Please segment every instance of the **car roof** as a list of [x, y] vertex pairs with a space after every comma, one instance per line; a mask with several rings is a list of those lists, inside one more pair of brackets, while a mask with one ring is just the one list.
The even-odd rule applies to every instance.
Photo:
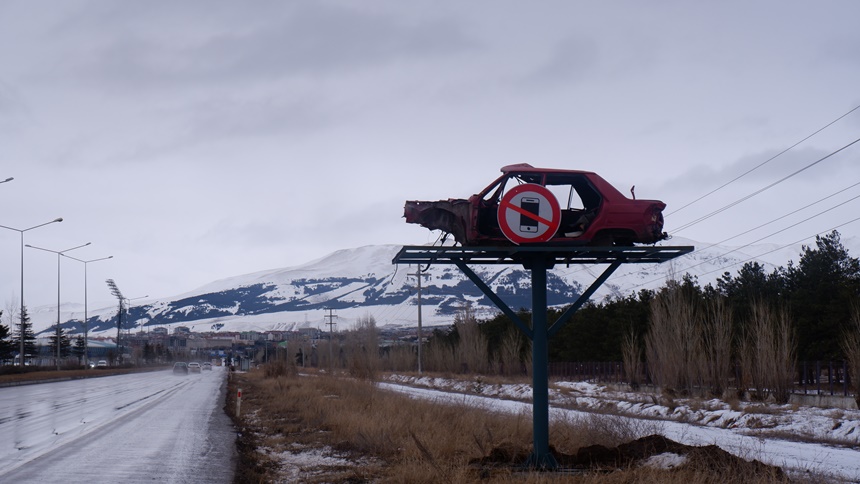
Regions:
[[534, 167], [527, 163], [507, 165], [501, 168], [501, 172], [506, 174], [511, 172], [534, 173], [563, 173], [582, 174], [595, 175], [595, 172], [580, 170], [572, 170], [548, 168], [544, 168]]

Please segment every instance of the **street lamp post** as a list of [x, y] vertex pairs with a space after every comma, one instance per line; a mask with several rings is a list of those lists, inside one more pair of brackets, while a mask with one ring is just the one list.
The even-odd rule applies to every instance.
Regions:
[[119, 354], [118, 359], [119, 363], [122, 364], [122, 350], [120, 344], [121, 334], [122, 314], [124, 310], [124, 297], [113, 279], [107, 279], [106, 282], [108, 286], [111, 290], [111, 294], [115, 296], [119, 303], [117, 318], [118, 318], [117, 325], [117, 338], [116, 340], [117, 350]]
[[[129, 345], [131, 346], [131, 339], [130, 334], [131, 326], [133, 326], [133, 322], [131, 320], [131, 313], [130, 315], [131, 307], [131, 301], [145, 298], [150, 297], [147, 295], [133, 298], [125, 298], [126, 304], [127, 320], [127, 324], [129, 323], [127, 330], [127, 340]], [[141, 338], [136, 341], [139, 344]]]
[[84, 348], [84, 363], [85, 367], [89, 367], [88, 358], [88, 311], [87, 288], [87, 269], [88, 263], [110, 259], [114, 257], [110, 256], [88, 260], [82, 260], [62, 253], [61, 255], [70, 259], [84, 263], [84, 282], [85, 312], [83, 327], [84, 325], [84, 339], [85, 343]]
[[[125, 298], [126, 304], [126, 311], [128, 315], [127, 318], [127, 322], [130, 322], [130, 319], [131, 301], [141, 299], [147, 298], [150, 296], [147, 295], [133, 298]], [[142, 328], [139, 330], [142, 331]], [[130, 327], [129, 330], [130, 332]]]
[[14, 180], [14, 178], [12, 177], [8, 177], [7, 179], [0, 181], [0, 183], [4, 183]]
[[24, 301], [24, 233], [31, 230], [53, 223], [62, 222], [64, 218], [60, 217], [51, 221], [24, 229], [19, 229], [2, 225], [0, 225], [0, 228], [16, 231], [20, 233], [21, 247], [20, 253], [21, 255], [21, 271], [20, 275], [21, 289], [20, 326], [20, 342], [19, 365], [23, 367], [24, 363], [24, 342], [25, 338]]
[[61, 257], [64, 253], [90, 245], [91, 241], [87, 243], [59, 251], [48, 249], [27, 244], [26, 247], [53, 253], [57, 255], [57, 315], [56, 338], [56, 365], [59, 370], [61, 355], [60, 333], [61, 319], [60, 273], [61, 263]]

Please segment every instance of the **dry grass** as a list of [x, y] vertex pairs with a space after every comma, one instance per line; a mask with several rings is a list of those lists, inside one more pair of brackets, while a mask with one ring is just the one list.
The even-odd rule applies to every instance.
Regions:
[[[493, 482], [543, 483], [554, 482], [682, 482], [686, 484], [702, 482], [784, 482], [778, 472], [759, 479], [729, 465], [716, 468], [705, 461], [697, 464], [693, 458], [681, 468], [668, 471], [630, 466], [620, 469], [586, 471], [578, 474], [528, 472], [520, 467], [531, 448], [532, 424], [530, 415], [497, 414], [483, 409], [441, 404], [382, 391], [369, 382], [328, 376], [293, 376], [289, 374], [267, 378], [265, 370], [238, 374], [231, 380], [227, 411], [233, 416], [236, 387], [243, 387], [242, 417], [236, 421], [240, 431], [239, 447], [241, 458], [236, 482], [378, 482], [382, 483]], [[555, 422], [551, 425], [550, 440], [556, 455], [575, 455], [580, 449], [597, 444], [611, 448], [641, 436], [652, 429], [633, 428], [624, 417], [593, 415], [576, 421]], [[277, 456], [279, 452], [300, 453], [313, 450], [342, 459], [339, 465], [293, 464], [289, 470]], [[501, 453], [510, 456], [509, 461], [488, 465], [476, 462]]]

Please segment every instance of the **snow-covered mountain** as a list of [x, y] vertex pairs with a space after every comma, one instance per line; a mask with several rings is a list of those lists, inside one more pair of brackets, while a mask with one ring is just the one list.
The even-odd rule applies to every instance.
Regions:
[[[294, 330], [304, 327], [328, 328], [324, 324], [331, 308], [337, 330], [350, 329], [360, 317], [372, 316], [379, 326], [416, 326], [418, 317], [415, 266], [392, 265], [392, 260], [400, 249], [400, 245], [380, 245], [339, 250], [325, 257], [298, 266], [253, 273], [216, 281], [184, 294], [132, 307], [130, 320], [134, 327], [187, 326], [194, 331]], [[800, 259], [801, 246], [784, 248], [774, 245], [756, 245], [740, 249], [703, 243], [676, 237], [664, 245], [691, 245], [697, 248], [693, 253], [663, 264], [634, 264], [623, 266], [595, 293], [594, 299], [630, 294], [643, 288], [658, 288], [672, 275], [679, 277], [686, 273], [696, 276], [701, 284], [715, 281], [723, 272], [735, 273], [745, 262], [755, 260], [766, 265], [769, 270]], [[431, 265], [422, 282], [422, 319], [425, 326], [450, 324], [458, 307], [470, 303], [480, 317], [489, 317], [499, 311], [455, 265]], [[521, 266], [509, 265], [472, 266], [475, 272], [514, 310], [531, 307], [530, 273]], [[555, 307], [569, 304], [602, 273], [604, 266], [556, 266], [548, 275], [548, 304]], [[116, 306], [89, 310], [91, 333], [113, 335], [116, 330]], [[37, 307], [31, 314], [36, 332], [48, 330], [56, 320], [56, 307]], [[860, 239], [843, 237], [842, 242], [852, 256], [860, 252]], [[81, 331], [81, 321], [68, 321], [63, 326], [72, 333]], [[65, 314], [82, 314], [70, 304], [61, 308]]]

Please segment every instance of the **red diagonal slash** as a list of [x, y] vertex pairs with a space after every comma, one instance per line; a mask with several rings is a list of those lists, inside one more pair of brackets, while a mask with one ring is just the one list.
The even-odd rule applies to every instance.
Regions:
[[511, 209], [520, 214], [537, 221], [549, 227], [552, 227], [552, 222], [543, 218], [536, 214], [532, 212], [525, 210], [518, 206], [512, 204], [504, 200], [499, 203], [505, 209]]

